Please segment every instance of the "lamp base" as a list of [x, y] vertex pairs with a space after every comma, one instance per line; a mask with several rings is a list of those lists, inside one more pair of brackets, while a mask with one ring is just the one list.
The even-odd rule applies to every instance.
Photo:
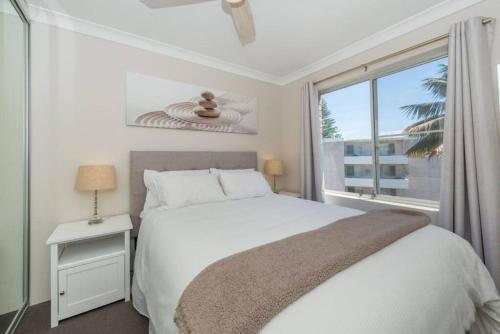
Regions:
[[273, 175], [273, 189], [272, 189], [275, 194], [279, 194], [280, 190], [277, 187], [276, 179], [276, 175]]
[[94, 192], [94, 213], [92, 217], [88, 220], [88, 224], [90, 225], [99, 224], [103, 222], [103, 220], [98, 213], [98, 192], [96, 189]]
[[99, 224], [103, 223], [103, 219], [100, 216], [96, 215], [98, 216], [93, 216], [88, 220], [88, 224], [90, 225]]

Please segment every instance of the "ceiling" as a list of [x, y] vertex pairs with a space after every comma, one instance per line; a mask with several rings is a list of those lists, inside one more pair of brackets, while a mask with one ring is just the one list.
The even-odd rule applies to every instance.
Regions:
[[221, 0], [217, 0], [159, 9], [150, 9], [138, 0], [27, 0], [30, 4], [141, 36], [256, 71], [278, 78], [288, 76], [345, 48], [376, 33], [387, 29], [423, 12], [430, 13], [429, 8], [445, 3], [464, 1], [460, 0], [306, 0], [250, 0], [256, 27], [256, 42], [242, 46], [233, 26], [231, 17], [223, 8]]

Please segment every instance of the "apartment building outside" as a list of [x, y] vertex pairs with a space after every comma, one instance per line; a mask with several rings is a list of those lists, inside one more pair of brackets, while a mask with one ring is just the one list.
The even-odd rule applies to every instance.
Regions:
[[[405, 153], [416, 141], [406, 136], [395, 136], [379, 138], [380, 194], [439, 201], [440, 176], [441, 170], [439, 157], [428, 158], [424, 157], [408, 157]], [[373, 193], [372, 156], [372, 142], [367, 139], [346, 140], [336, 139], [324, 139], [323, 144], [325, 168], [325, 189], [368, 194]]]

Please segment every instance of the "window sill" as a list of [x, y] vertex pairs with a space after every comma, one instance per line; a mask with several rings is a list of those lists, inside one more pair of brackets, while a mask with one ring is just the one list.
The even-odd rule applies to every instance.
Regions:
[[368, 202], [374, 204], [380, 203], [379, 204], [395, 206], [399, 207], [412, 209], [433, 212], [439, 212], [439, 203], [437, 202], [424, 200], [412, 199], [397, 197], [392, 198], [392, 196], [383, 195], [379, 195], [373, 198], [369, 195], [364, 195], [360, 196], [357, 194], [339, 191], [325, 190], [325, 196], [339, 197]]

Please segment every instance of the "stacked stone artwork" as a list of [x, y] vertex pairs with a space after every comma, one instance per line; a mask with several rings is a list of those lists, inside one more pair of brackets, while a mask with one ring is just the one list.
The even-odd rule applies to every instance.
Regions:
[[217, 104], [214, 100], [215, 97], [213, 93], [209, 92], [204, 92], [200, 95], [203, 99], [198, 102], [198, 106], [194, 107], [193, 111], [199, 116], [201, 117], [212, 118], [216, 118], [220, 116], [220, 111], [217, 110]]

